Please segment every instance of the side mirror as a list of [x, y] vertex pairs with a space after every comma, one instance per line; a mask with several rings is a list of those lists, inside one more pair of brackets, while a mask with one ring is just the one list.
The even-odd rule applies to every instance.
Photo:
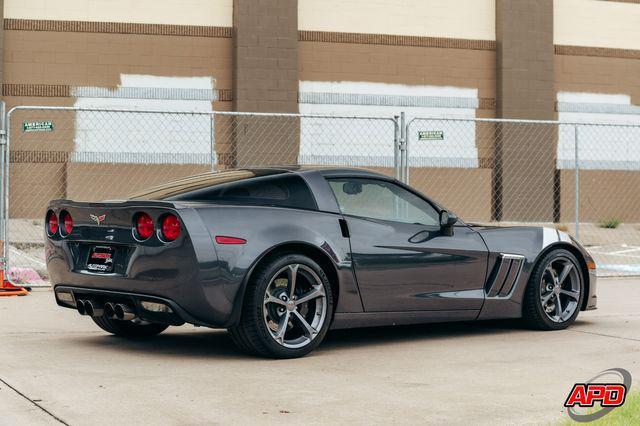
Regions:
[[452, 235], [452, 228], [454, 224], [458, 221], [458, 217], [456, 215], [445, 210], [440, 211], [440, 225], [442, 229], [446, 235]]

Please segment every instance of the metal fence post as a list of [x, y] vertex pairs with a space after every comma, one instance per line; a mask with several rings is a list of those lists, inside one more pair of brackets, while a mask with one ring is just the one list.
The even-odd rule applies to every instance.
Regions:
[[9, 249], [8, 226], [8, 210], [7, 206], [8, 198], [8, 186], [6, 183], [8, 179], [8, 168], [7, 164], [9, 160], [9, 151], [8, 140], [9, 129], [6, 127], [9, 122], [6, 113], [5, 104], [3, 100], [0, 104], [0, 196], [0, 239], [1, 251], [0, 268], [4, 273], [2, 278], [0, 278], [0, 286], [4, 285], [1, 280], [8, 279], [8, 253]]
[[575, 179], [575, 234], [575, 238], [579, 240], [580, 214], [580, 178], [579, 155], [579, 136], [578, 134], [579, 128], [577, 124], [574, 127], [574, 163], [575, 173], [574, 171]]
[[402, 168], [401, 177], [401, 181], [405, 183], [409, 182], [409, 169], [407, 150], [408, 146], [407, 139], [407, 133], [405, 112], [401, 112], [400, 119], [400, 138], [401, 160]]
[[400, 142], [400, 137], [399, 116], [395, 114], [394, 118], [394, 177], [399, 180], [401, 179], [401, 160], [400, 155], [401, 157], [400, 149], [401, 151]]

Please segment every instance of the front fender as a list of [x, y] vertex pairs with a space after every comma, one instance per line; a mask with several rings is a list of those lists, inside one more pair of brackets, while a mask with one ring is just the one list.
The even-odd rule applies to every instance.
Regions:
[[523, 256], [524, 264], [511, 293], [508, 297], [487, 297], [480, 313], [478, 319], [507, 318], [517, 318], [522, 316], [522, 306], [525, 289], [534, 268], [543, 256], [555, 247], [562, 247], [571, 250], [582, 264], [585, 271], [586, 287], [586, 297], [582, 309], [594, 309], [596, 300], [595, 291], [595, 271], [586, 269], [588, 262], [592, 262], [592, 258], [584, 248], [568, 234], [553, 228], [541, 227], [508, 227], [504, 228], [492, 227], [476, 227], [489, 249], [489, 257], [488, 272], [491, 272], [502, 254], [512, 254]]

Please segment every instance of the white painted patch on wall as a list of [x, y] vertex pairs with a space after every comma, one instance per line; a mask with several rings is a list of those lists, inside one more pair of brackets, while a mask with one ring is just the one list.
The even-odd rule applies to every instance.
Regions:
[[[580, 167], [586, 169], [615, 170], [640, 170], [640, 107], [632, 105], [630, 96], [623, 94], [602, 94], [578, 92], [559, 92], [557, 96], [558, 104], [558, 119], [563, 122], [576, 123], [603, 123], [599, 125], [578, 126], [578, 154]], [[573, 169], [575, 165], [575, 154], [576, 126], [570, 125], [560, 125], [559, 134], [557, 168], [562, 169]]]
[[[415, 167], [460, 167], [471, 168], [478, 167], [478, 155], [475, 138], [475, 123], [471, 121], [445, 121], [438, 118], [457, 118], [464, 119], [475, 118], [479, 101], [477, 89], [467, 88], [432, 86], [412, 86], [408, 85], [362, 82], [333, 82], [299, 81], [300, 113], [337, 116], [378, 117], [392, 117], [404, 111], [408, 121], [418, 117], [430, 117], [414, 121], [408, 136], [410, 151], [410, 166]], [[300, 154], [299, 159], [300, 164], [335, 164], [359, 166], [375, 166], [394, 167], [394, 127], [392, 122], [382, 123], [378, 121], [338, 119], [331, 122], [303, 118], [301, 122]], [[421, 131], [441, 132], [442, 139], [425, 139], [418, 136]]]
[[[169, 111], [211, 112], [214, 92], [214, 80], [210, 77], [164, 77], [148, 75], [121, 75], [121, 85], [105, 94], [105, 88], [83, 87], [74, 88], [73, 95], [78, 96], [74, 106], [79, 108], [114, 109], [135, 110], [139, 112], [77, 111], [76, 116], [75, 139], [75, 150], [71, 161], [82, 162], [156, 164], [160, 163], [179, 164], [215, 164], [215, 152], [213, 148], [213, 121], [209, 115], [173, 114]], [[167, 111], [150, 113], [144, 111]], [[92, 94], [97, 97], [86, 97]]]

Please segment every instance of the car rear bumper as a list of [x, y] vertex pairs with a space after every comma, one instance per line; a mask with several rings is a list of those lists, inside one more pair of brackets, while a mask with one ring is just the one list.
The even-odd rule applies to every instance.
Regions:
[[[173, 300], [166, 298], [151, 295], [109, 290], [97, 289], [63, 285], [57, 285], [54, 290], [57, 304], [65, 308], [76, 309], [76, 300], [90, 300], [101, 304], [112, 303], [123, 303], [133, 308], [136, 318], [146, 321], [161, 323], [172, 325], [181, 325], [185, 323], [189, 323], [200, 326], [209, 326], [210, 324], [203, 322], [189, 314], [186, 310]], [[171, 312], [156, 312], [145, 309], [141, 302], [143, 301], [152, 302], [168, 306]], [[71, 300], [67, 297], [62, 297], [62, 293], [71, 294]]]
[[[213, 242], [199, 215], [192, 209], [175, 209], [171, 206], [135, 206], [106, 204], [98, 209], [81, 203], [62, 203], [59, 207], [56, 203], [52, 209], [67, 209], [76, 219], [72, 233], [65, 237], [48, 235], [45, 241], [45, 256], [51, 283], [54, 289], [69, 287], [85, 294], [92, 292], [99, 298], [109, 294], [131, 298], [142, 297], [170, 301], [185, 322], [223, 328], [233, 325], [236, 301], [244, 279], [243, 270], [238, 274], [230, 273], [218, 260]], [[158, 218], [168, 212], [179, 215], [183, 225], [183, 233], [174, 241], [163, 241], [155, 237], [142, 241], [136, 239], [131, 228], [131, 220], [139, 210]], [[99, 272], [88, 267], [92, 249], [98, 246], [109, 246], [114, 253], [112, 270]], [[99, 225], [89, 223], [86, 219], [94, 211], [107, 213], [107, 220]]]

